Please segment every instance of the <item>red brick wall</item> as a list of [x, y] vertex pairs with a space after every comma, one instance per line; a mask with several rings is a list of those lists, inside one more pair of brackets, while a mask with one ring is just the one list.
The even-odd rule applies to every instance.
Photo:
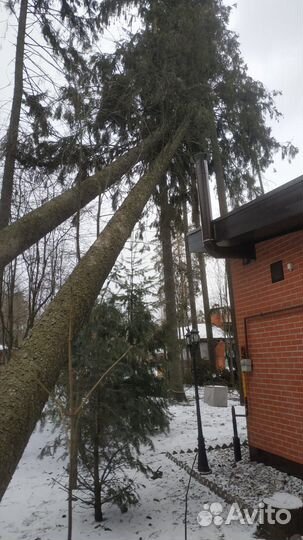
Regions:
[[224, 370], [226, 366], [225, 355], [225, 343], [222, 339], [222, 341], [219, 341], [215, 346], [216, 367], [217, 370]]
[[[253, 372], [247, 375], [248, 399], [248, 419], [249, 441], [251, 446], [303, 465], [303, 230], [257, 244], [256, 249], [256, 260], [245, 266], [240, 260], [232, 261], [232, 273], [240, 347], [248, 347], [249, 356], [253, 363]], [[283, 260], [284, 280], [276, 283], [271, 282], [270, 264]], [[293, 271], [287, 270], [287, 263], [293, 263]]]

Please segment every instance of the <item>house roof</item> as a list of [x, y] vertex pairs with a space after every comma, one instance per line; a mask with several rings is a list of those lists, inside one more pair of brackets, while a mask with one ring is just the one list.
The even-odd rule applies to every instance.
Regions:
[[[225, 339], [225, 335], [224, 331], [216, 326], [212, 325], [213, 337], [215, 339]], [[198, 330], [200, 335], [200, 339], [207, 339], [206, 327], [206, 323], [199, 323], [198, 326]], [[187, 327], [182, 328], [182, 326], [179, 330], [179, 332], [181, 336], [185, 336], [187, 332]]]
[[[211, 221], [211, 227], [214, 241], [218, 246], [223, 247], [253, 245], [257, 243], [274, 237], [283, 235], [294, 231], [303, 229], [303, 175], [297, 178], [236, 209], [224, 216]], [[204, 251], [201, 229], [191, 232], [188, 238], [190, 251], [195, 252]]]

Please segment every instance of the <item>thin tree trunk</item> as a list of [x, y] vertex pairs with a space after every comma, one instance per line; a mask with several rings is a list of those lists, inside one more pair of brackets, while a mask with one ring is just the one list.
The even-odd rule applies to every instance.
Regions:
[[[26, 24], [28, 4], [28, 0], [21, 0], [19, 14], [17, 38], [15, 62], [14, 87], [12, 105], [9, 125], [7, 133], [5, 159], [0, 200], [0, 230], [8, 225], [11, 215], [12, 196], [13, 192], [15, 165], [21, 108], [23, 92], [24, 47], [25, 42]], [[0, 266], [0, 309], [2, 312], [3, 292], [3, 288], [4, 268]], [[11, 351], [9, 346], [9, 358]]]
[[94, 442], [94, 452], [93, 456], [94, 460], [94, 466], [93, 470], [94, 480], [94, 516], [96, 522], [102, 522], [103, 520], [102, 506], [101, 495], [101, 487], [99, 473], [99, 443], [97, 433]]
[[221, 152], [217, 136], [216, 130], [216, 126], [214, 125], [211, 141], [213, 156], [215, 173], [218, 198], [220, 211], [220, 216], [225, 216], [228, 212], [226, 193], [225, 184], [225, 179], [223, 166], [221, 156]]
[[77, 212], [79, 208], [83, 208], [101, 193], [114, 184], [140, 160], [147, 156], [150, 151], [160, 140], [161, 132], [158, 131], [141, 144], [131, 150], [101, 171], [83, 181], [80, 186], [76, 186], [47, 202], [39, 208], [29, 213], [4, 229], [0, 233], [0, 269], [6, 265], [17, 256], [57, 227]]
[[187, 240], [188, 228], [188, 223], [187, 206], [185, 198], [182, 203], [183, 222], [184, 232], [185, 247], [187, 270], [187, 275], [189, 298], [190, 303], [191, 319], [191, 323], [193, 328], [198, 328], [198, 323], [196, 306], [194, 282], [192, 261]]
[[204, 314], [205, 318], [206, 332], [208, 348], [209, 360], [210, 364], [211, 372], [215, 374], [217, 370], [216, 362], [215, 347], [212, 326], [210, 310], [208, 289], [206, 267], [204, 254], [200, 253], [198, 255], [198, 259], [200, 274], [201, 284], [203, 296]]
[[8, 304], [7, 321], [8, 334], [7, 339], [7, 361], [10, 361], [14, 344], [14, 300], [16, 281], [16, 271], [17, 261], [15, 260], [10, 266], [8, 296], [7, 300]]
[[[211, 140], [212, 145], [217, 188], [220, 211], [220, 216], [225, 216], [228, 212], [225, 185], [225, 180], [220, 148], [217, 136], [216, 127], [214, 125], [213, 134]], [[232, 324], [235, 344], [235, 353], [239, 384], [240, 395], [241, 403], [244, 404], [243, 386], [242, 384], [240, 358], [238, 335], [237, 328], [235, 307], [230, 260], [226, 258], [226, 271], [229, 294], [231, 313]]]
[[101, 216], [102, 200], [102, 194], [100, 193], [98, 197], [97, 215], [96, 219], [97, 221], [96, 232], [96, 236], [98, 237], [100, 233], [100, 220]]
[[55, 298], [48, 307], [33, 329], [32, 333], [20, 350], [16, 359], [8, 365], [1, 377], [0, 384], [0, 500], [5, 492], [49, 395], [53, 389], [61, 370], [66, 364], [70, 313], [73, 315], [72, 325], [73, 337], [77, 335], [82, 324], [87, 319], [99, 292], [132, 230], [140, 217], [144, 207], [156, 186], [165, 173], [170, 162], [177, 150], [188, 128], [190, 118], [187, 118], [178, 130], [172, 142], [166, 145], [155, 161], [147, 174], [143, 176], [130, 193], [104, 230], [82, 259]]
[[95, 432], [93, 448], [93, 466], [94, 488], [94, 511], [95, 521], [99, 522], [103, 522], [102, 504], [101, 495], [101, 486], [99, 470], [99, 466], [100, 458], [99, 454], [100, 438], [100, 387], [97, 390], [97, 404], [95, 412]]
[[[209, 300], [209, 294], [208, 289], [206, 269], [205, 258], [204, 254], [198, 253], [197, 255], [199, 266], [201, 283], [203, 302], [206, 330], [208, 353], [211, 371], [214, 373], [216, 372], [216, 361], [211, 318]], [[200, 228], [200, 221], [198, 197], [196, 182], [194, 175], [192, 177], [192, 214], [193, 222], [196, 228]]]
[[73, 475], [72, 466], [74, 451], [74, 440], [75, 436], [74, 429], [75, 425], [74, 404], [74, 380], [72, 360], [72, 342], [73, 338], [72, 319], [72, 312], [71, 310], [69, 320], [68, 348], [68, 377], [69, 385], [68, 383], [69, 401], [69, 419], [70, 423], [69, 444], [69, 473], [68, 496], [68, 523], [67, 540], [72, 540], [73, 511]]
[[264, 187], [263, 181], [260, 169], [261, 168], [257, 167], [257, 172], [260, 186], [261, 194], [262, 195], [264, 195], [265, 192]]
[[76, 232], [75, 237], [76, 249], [76, 253], [77, 261], [80, 262], [81, 258], [81, 254], [80, 235], [80, 210], [78, 210], [76, 216]]
[[10, 219], [13, 189], [15, 165], [20, 118], [22, 98], [23, 94], [23, 80], [24, 58], [24, 49], [28, 3], [28, 0], [21, 0], [18, 25], [15, 65], [14, 88], [10, 120], [7, 135], [6, 152], [0, 202], [0, 230], [8, 225]]
[[183, 386], [183, 373], [181, 359], [180, 349], [178, 341], [178, 328], [177, 319], [175, 282], [170, 223], [170, 215], [167, 188], [166, 183], [160, 186], [160, 238], [162, 245], [162, 256], [164, 275], [164, 290], [165, 302], [166, 324], [166, 338], [169, 373], [169, 383], [172, 394], [176, 400], [183, 401], [186, 399]]
[[79, 440], [79, 416], [76, 412], [79, 405], [79, 397], [78, 392], [77, 383], [74, 370], [72, 370], [72, 394], [70, 397], [72, 400], [71, 430], [71, 442], [70, 465], [70, 487], [73, 491], [78, 488], [78, 462]]

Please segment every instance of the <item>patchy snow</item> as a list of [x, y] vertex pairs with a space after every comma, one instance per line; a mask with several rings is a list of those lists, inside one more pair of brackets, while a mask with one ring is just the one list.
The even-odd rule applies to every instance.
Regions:
[[[194, 449], [197, 443], [195, 407], [192, 388], [187, 391], [189, 399], [187, 404], [173, 405], [170, 409], [172, 414], [171, 429], [169, 435], [161, 434], [154, 437], [155, 450], [143, 449], [142, 458], [154, 469], [161, 467], [164, 476], [155, 480], [147, 479], [139, 473], [134, 473], [135, 480], [141, 484], [139, 504], [123, 514], [114, 506], [105, 507], [105, 520], [101, 525], [94, 522], [92, 509], [83, 505], [79, 501], [74, 503], [74, 529], [73, 540], [99, 540], [100, 538], [110, 540], [184, 540], [184, 522], [185, 496], [189, 475], [166, 457], [166, 452]], [[54, 479], [62, 483], [66, 483], [65, 461], [59, 459], [59, 454], [54, 457], [48, 456], [41, 460], [37, 459], [40, 450], [47, 442], [54, 439], [50, 425], [42, 431], [36, 430], [32, 436], [8, 490], [0, 506], [0, 540], [65, 540], [67, 525], [67, 506], [66, 493]], [[229, 506], [192, 478], [188, 503], [188, 540], [253, 540], [254, 526], [242, 525], [235, 523], [228, 526], [224, 525], [203, 527], [198, 524], [197, 516], [203, 509], [203, 504], [221, 503], [225, 513]], [[206, 445], [229, 444], [232, 440], [231, 404], [238, 405], [237, 393], [230, 394], [228, 408], [213, 408], [201, 402]], [[242, 441], [246, 436], [245, 418], [239, 418], [239, 434]]]

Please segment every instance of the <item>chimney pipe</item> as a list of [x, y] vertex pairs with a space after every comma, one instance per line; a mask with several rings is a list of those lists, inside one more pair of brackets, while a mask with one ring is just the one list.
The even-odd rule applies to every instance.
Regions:
[[199, 153], [195, 157], [196, 172], [201, 218], [202, 241], [206, 252], [213, 257], [218, 258], [247, 258], [248, 256], [251, 258], [255, 258], [253, 245], [249, 255], [247, 245], [244, 249], [240, 246], [227, 246], [229, 247], [218, 246], [214, 237], [212, 223], [212, 214], [209, 184], [208, 165], [203, 154]]

